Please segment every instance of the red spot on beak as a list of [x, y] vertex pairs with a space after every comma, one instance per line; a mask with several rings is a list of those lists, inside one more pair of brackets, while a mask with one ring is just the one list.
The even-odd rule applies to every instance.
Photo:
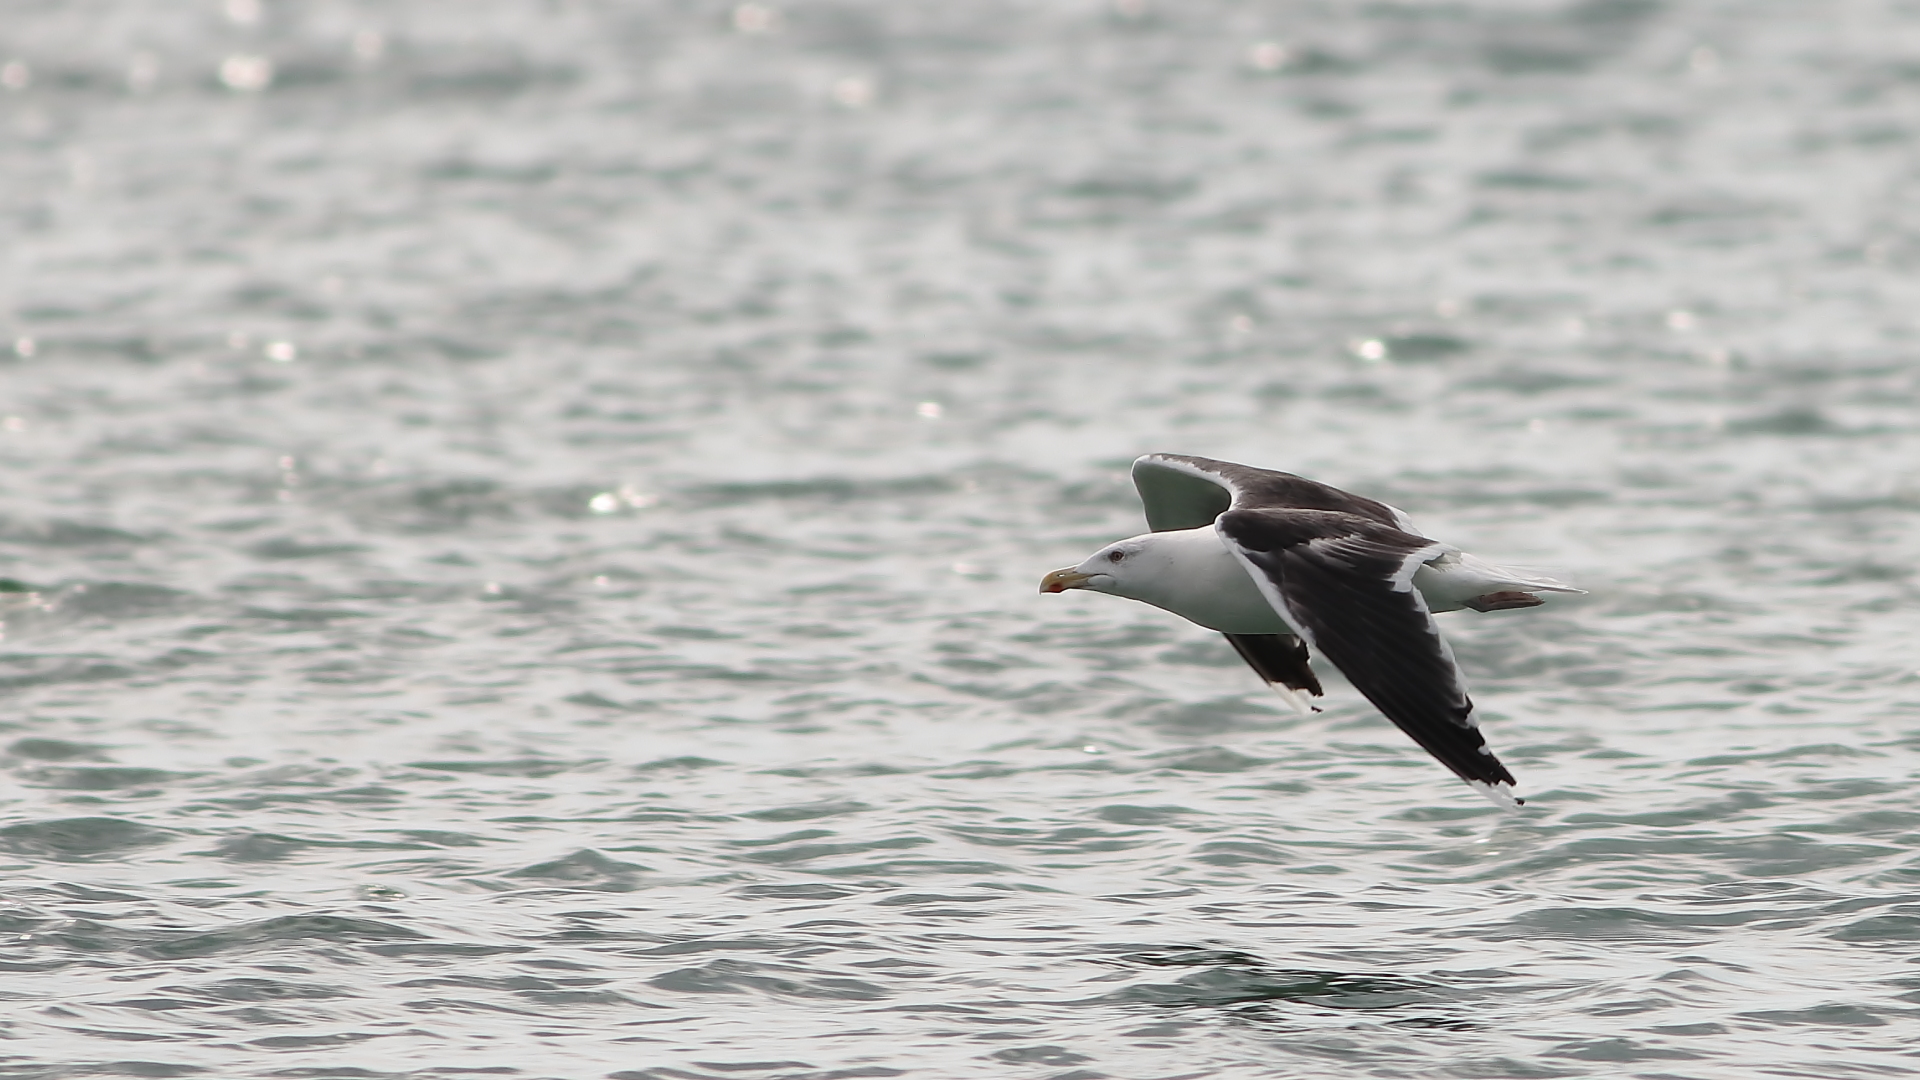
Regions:
[[1083, 586], [1093, 575], [1085, 574], [1073, 568], [1066, 568], [1050, 572], [1043, 579], [1040, 585], [1040, 593], [1058, 593]]

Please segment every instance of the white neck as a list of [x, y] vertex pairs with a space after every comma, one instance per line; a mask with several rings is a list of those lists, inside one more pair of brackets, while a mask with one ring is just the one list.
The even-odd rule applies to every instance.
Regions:
[[1294, 633], [1271, 607], [1239, 561], [1224, 544], [1211, 524], [1199, 528], [1158, 532], [1133, 539], [1140, 547], [1127, 568], [1106, 591], [1157, 606], [1208, 628], [1230, 633], [1253, 634]]

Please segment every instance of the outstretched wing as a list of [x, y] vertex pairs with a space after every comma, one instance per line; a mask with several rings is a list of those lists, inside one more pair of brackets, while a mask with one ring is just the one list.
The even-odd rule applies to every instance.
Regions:
[[1142, 499], [1150, 529], [1157, 531], [1197, 528], [1212, 523], [1228, 509], [1306, 509], [1342, 512], [1411, 532], [1411, 523], [1403, 513], [1388, 505], [1288, 473], [1186, 455], [1152, 454], [1137, 458], [1132, 467], [1132, 479]]
[[1413, 572], [1427, 561], [1449, 550], [1444, 545], [1351, 513], [1325, 510], [1233, 509], [1219, 518], [1217, 527], [1277, 612], [1389, 719], [1449, 769], [1499, 803], [1510, 800], [1514, 778], [1492, 753], [1477, 727], [1461, 673], [1422, 596], [1412, 585]]

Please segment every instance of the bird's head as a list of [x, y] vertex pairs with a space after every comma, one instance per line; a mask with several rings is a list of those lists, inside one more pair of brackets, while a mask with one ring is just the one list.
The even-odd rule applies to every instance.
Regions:
[[1147, 537], [1136, 537], [1108, 545], [1075, 567], [1059, 569], [1046, 574], [1040, 585], [1041, 593], [1059, 593], [1072, 589], [1082, 589], [1124, 596], [1130, 595], [1129, 587], [1134, 579], [1134, 572], [1142, 563], [1147, 547]]

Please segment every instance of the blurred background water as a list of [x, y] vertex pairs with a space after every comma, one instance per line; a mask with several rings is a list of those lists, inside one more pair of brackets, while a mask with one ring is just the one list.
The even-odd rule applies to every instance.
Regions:
[[[1693, 0], [806, 2], [144, 3], [0, 2], [0, 552], [4, 750], [1, 1076], [574, 1077], [806, 1080], [846, 1077], [1888, 1077], [1918, 1073], [1920, 621], [1920, 368], [1913, 357], [1920, 241], [1920, 5], [1892, 0], [1808, 4]], [[1493, 558], [1571, 571], [1593, 595], [1536, 611], [1446, 617], [1488, 730], [1531, 802], [1504, 815], [1452, 779], [1341, 684], [1322, 716], [1293, 716], [1212, 636], [1137, 603], [1034, 593], [1038, 575], [1142, 527], [1125, 463], [1155, 449], [1290, 469], [1394, 502], [1434, 535]]]

